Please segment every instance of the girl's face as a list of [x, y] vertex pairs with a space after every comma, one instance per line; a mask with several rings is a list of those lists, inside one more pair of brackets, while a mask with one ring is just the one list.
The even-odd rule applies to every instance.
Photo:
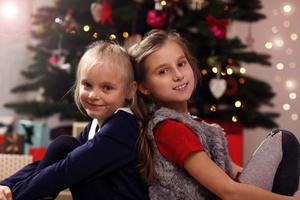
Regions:
[[[79, 97], [81, 103], [86, 112], [91, 118], [95, 118], [101, 121], [107, 118], [113, 114], [118, 108], [123, 107], [125, 103], [125, 99], [129, 99], [134, 91], [133, 87], [128, 86], [128, 82], [124, 74], [124, 70], [120, 70], [120, 67], [111, 65], [117, 65], [105, 60], [102, 64], [99, 64], [89, 69], [82, 69], [80, 78]], [[119, 63], [116, 64], [120, 65]]]
[[166, 107], [174, 109], [180, 112], [188, 112], [187, 103], [191, 96], [194, 89], [195, 83], [194, 74], [192, 68], [187, 60], [183, 51], [181, 47], [177, 43], [173, 41], [167, 40], [159, 49], [151, 54], [145, 59], [146, 75], [146, 79], [139, 85], [139, 89], [142, 93], [146, 95], [150, 95], [156, 104]]

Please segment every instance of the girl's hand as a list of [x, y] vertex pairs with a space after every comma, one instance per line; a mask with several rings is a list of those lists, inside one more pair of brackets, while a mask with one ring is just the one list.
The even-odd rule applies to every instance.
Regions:
[[295, 198], [300, 200], [300, 190], [298, 190], [294, 193], [293, 197], [295, 197]]
[[12, 200], [12, 194], [10, 188], [6, 186], [2, 185], [0, 185], [0, 200]]

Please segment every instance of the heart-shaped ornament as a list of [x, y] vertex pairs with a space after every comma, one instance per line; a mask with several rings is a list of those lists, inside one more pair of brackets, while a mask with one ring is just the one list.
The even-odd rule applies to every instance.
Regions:
[[209, 88], [211, 92], [216, 99], [218, 99], [225, 93], [227, 85], [226, 80], [222, 79], [212, 78], [209, 82]]
[[92, 16], [95, 22], [99, 22], [100, 20], [100, 18], [102, 10], [102, 4], [98, 2], [95, 2], [91, 4], [91, 8], [90, 6]]

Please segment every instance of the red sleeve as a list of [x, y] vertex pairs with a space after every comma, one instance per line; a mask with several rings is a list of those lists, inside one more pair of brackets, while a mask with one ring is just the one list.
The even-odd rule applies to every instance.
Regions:
[[203, 145], [202, 145], [200, 140], [194, 132], [187, 126], [183, 123], [173, 120], [168, 119], [157, 125], [154, 131], [154, 138], [159, 151], [165, 158], [174, 162], [179, 166], [183, 167], [184, 162], [188, 157], [192, 153], [199, 151], [203, 151], [204, 149]]

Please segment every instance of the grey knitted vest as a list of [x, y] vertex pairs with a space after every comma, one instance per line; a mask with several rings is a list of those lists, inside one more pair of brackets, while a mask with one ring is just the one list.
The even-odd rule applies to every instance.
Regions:
[[218, 199], [218, 198], [202, 186], [183, 169], [169, 161], [160, 154], [154, 140], [153, 134], [153, 130], [156, 125], [166, 119], [173, 119], [182, 122], [192, 129], [198, 136], [208, 156], [221, 168], [232, 176], [232, 168], [229, 161], [226, 138], [225, 140], [223, 129], [219, 126], [215, 124], [208, 124], [205, 122], [196, 122], [190, 115], [179, 113], [173, 110], [165, 108], [160, 108], [155, 112], [153, 117], [150, 121], [147, 128], [147, 137], [149, 140], [154, 152], [154, 166], [157, 178], [149, 184], [149, 195], [151, 200], [207, 200]]

